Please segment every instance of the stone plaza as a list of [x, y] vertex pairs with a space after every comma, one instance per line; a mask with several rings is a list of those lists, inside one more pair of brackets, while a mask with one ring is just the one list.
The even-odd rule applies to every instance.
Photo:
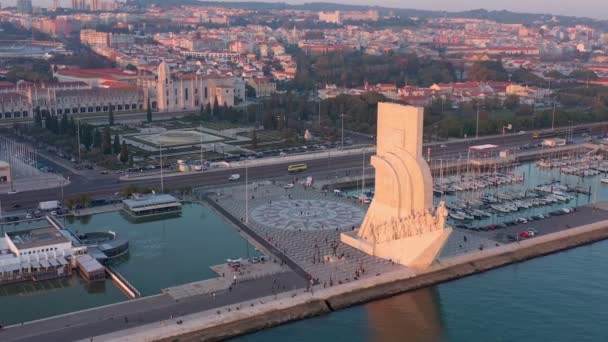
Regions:
[[[210, 199], [220, 205], [236, 218], [244, 223], [262, 238], [269, 242], [313, 277], [319, 280], [320, 285], [337, 284], [367, 277], [408, 268], [387, 260], [369, 255], [345, 244], [340, 241], [340, 234], [359, 227], [369, 206], [351, 197], [338, 195], [312, 187], [305, 187], [305, 180], [296, 181], [292, 180], [280, 180], [250, 183], [247, 191], [244, 184], [218, 189], [209, 195]], [[496, 242], [481, 236], [454, 229], [438, 257], [438, 262], [444, 259], [475, 250], [496, 246]], [[293, 181], [296, 185], [292, 188], [284, 188]], [[246, 202], [247, 192], [250, 198]], [[246, 207], [250, 212], [246, 215]]]

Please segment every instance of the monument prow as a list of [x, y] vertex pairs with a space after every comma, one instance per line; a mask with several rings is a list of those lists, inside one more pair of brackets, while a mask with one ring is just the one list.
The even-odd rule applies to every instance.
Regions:
[[422, 146], [424, 110], [421, 108], [390, 103], [378, 103], [378, 110], [376, 155], [372, 156], [371, 163], [375, 169], [375, 193], [374, 198], [360, 228], [356, 231], [342, 234], [340, 238], [343, 242], [368, 254], [391, 260], [408, 266], [426, 267], [432, 263], [451, 232], [450, 228], [446, 228], [445, 223], [448, 212], [443, 202], [435, 209], [433, 205], [432, 178], [429, 167], [422, 155]]

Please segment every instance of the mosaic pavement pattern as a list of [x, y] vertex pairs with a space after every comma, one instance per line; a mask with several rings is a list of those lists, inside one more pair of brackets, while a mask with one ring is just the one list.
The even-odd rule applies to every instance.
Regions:
[[[352, 281], [357, 271], [364, 269], [364, 274], [359, 273], [359, 277], [366, 277], [406, 268], [383, 259], [371, 256], [340, 242], [339, 234], [360, 225], [368, 206], [360, 203], [355, 199], [338, 196], [312, 189], [306, 189], [300, 184], [291, 189], [283, 189], [286, 183], [274, 182], [262, 182], [250, 184], [248, 206], [246, 201], [244, 185], [218, 189], [210, 198], [214, 200], [238, 219], [246, 221], [245, 207], [249, 208], [249, 227], [285, 254], [323, 284]], [[496, 242], [477, 235], [455, 229], [438, 257], [439, 261], [457, 255], [476, 250], [483, 244], [484, 249], [494, 247]], [[297, 205], [306, 204], [315, 209], [307, 213]], [[346, 218], [348, 210], [352, 210], [353, 218]]]
[[294, 199], [292, 200], [283, 200], [272, 202], [256, 207], [250, 214], [250, 218], [259, 224], [279, 229], [304, 230], [315, 230], [343, 228], [358, 226], [364, 217], [364, 210], [351, 205], [335, 201], [319, 200], [311, 199], [307, 200], [301, 199]]

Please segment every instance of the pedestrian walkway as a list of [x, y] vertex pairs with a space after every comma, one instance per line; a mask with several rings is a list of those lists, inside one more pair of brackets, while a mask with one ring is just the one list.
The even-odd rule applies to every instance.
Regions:
[[[322, 285], [328, 286], [388, 272], [404, 267], [386, 260], [368, 255], [340, 242], [340, 233], [358, 227], [368, 206], [352, 199], [333, 195], [327, 192], [306, 188], [299, 182], [292, 189], [284, 189], [284, 183], [259, 183], [250, 187], [248, 192], [251, 197], [246, 206], [244, 186], [238, 186], [220, 189], [209, 197], [232, 215], [243, 222], [248, 221], [247, 226], [273, 246], [301, 267]], [[247, 206], [250, 213], [244, 212]]]
[[162, 292], [167, 294], [176, 300], [180, 300], [184, 298], [198, 295], [219, 293], [223, 291], [228, 291], [233, 285], [245, 283], [251, 280], [271, 276], [291, 271], [287, 267], [276, 262], [269, 261], [262, 263], [252, 263], [246, 260], [241, 262], [239, 267], [232, 267], [227, 264], [222, 264], [209, 267], [216, 272], [220, 277], [190, 283], [163, 289]]

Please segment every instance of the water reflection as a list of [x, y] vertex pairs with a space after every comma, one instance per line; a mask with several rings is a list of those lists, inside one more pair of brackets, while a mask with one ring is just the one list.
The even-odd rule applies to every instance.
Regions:
[[440, 300], [438, 291], [436, 287], [417, 290], [390, 298], [369, 303], [365, 305], [369, 322], [369, 331], [370, 341], [424, 341], [433, 342], [442, 340], [444, 328], [440, 311]]

